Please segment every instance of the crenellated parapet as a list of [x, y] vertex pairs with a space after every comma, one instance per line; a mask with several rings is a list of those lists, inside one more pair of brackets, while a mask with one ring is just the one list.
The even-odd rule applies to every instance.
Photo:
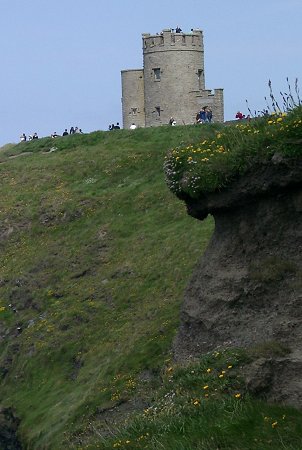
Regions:
[[165, 29], [159, 34], [154, 35], [148, 34], [142, 34], [143, 46], [143, 52], [145, 53], [158, 51], [185, 50], [194, 50], [203, 51], [203, 32], [200, 30], [194, 30], [190, 33], [182, 33], [184, 32], [177, 33], [170, 29]]

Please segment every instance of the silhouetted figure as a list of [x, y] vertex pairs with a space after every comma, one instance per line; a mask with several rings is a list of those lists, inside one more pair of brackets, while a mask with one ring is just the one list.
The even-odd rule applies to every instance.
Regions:
[[38, 134], [35, 132], [32, 138], [33, 139], [38, 139]]
[[73, 126], [70, 128], [70, 135], [75, 133], [75, 130]]
[[120, 129], [120, 126], [118, 121], [117, 123], [114, 127], [114, 129]]
[[209, 108], [207, 108], [206, 111], [206, 121], [210, 123], [212, 122], [213, 114], [211, 109]]
[[207, 118], [206, 115], [206, 107], [203, 107], [200, 112], [199, 114], [200, 122], [201, 123], [205, 123]]
[[178, 25], [175, 30], [177, 34], [178, 33], [181, 33], [182, 31], [182, 30]]
[[20, 141], [23, 142], [24, 142], [28, 139], [27, 138], [24, 132], [20, 137]]
[[67, 130], [68, 129], [65, 129], [62, 135], [63, 136], [67, 136], [69, 134]]
[[55, 138], [59, 137], [56, 131], [51, 135], [51, 138]]

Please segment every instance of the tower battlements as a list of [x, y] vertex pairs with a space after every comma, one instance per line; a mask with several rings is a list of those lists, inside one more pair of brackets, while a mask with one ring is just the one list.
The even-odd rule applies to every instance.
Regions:
[[143, 53], [158, 51], [174, 50], [199, 50], [197, 51], [203, 50], [203, 32], [200, 30], [194, 30], [190, 33], [176, 32], [170, 29], [165, 29], [159, 34], [153, 35], [146, 33], [142, 34], [143, 46]]

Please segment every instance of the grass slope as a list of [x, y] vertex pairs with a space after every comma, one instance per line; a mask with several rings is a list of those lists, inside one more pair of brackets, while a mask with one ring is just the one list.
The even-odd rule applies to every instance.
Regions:
[[[177, 328], [182, 293], [197, 260], [201, 255], [214, 228], [211, 218], [201, 224], [187, 216], [184, 206], [167, 190], [162, 169], [164, 156], [171, 147], [213, 137], [219, 126], [201, 127], [189, 126], [103, 132], [55, 139], [43, 139], [3, 149], [0, 153], [1, 196], [0, 227], [1, 260], [0, 265], [1, 405], [14, 407], [21, 420], [20, 436], [27, 449], [104, 448], [196, 449], [201, 448], [280, 448], [280, 439], [288, 449], [301, 449], [301, 413], [259, 404], [244, 396], [235, 370], [219, 378], [224, 367], [240, 365], [241, 355], [210, 355], [192, 368], [176, 368], [170, 365], [171, 343]], [[280, 432], [272, 426], [277, 417], [284, 425]], [[203, 386], [210, 384], [209, 397], [204, 397]], [[215, 383], [209, 383], [214, 373]]]

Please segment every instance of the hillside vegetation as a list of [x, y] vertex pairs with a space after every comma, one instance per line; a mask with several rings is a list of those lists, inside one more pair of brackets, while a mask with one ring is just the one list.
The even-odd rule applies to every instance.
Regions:
[[[187, 216], [184, 205], [170, 192], [165, 183], [163, 168], [164, 157], [170, 148], [215, 139], [222, 126], [207, 125], [99, 132], [54, 139], [47, 138], [8, 147], [0, 152], [1, 197], [0, 220], [0, 336], [1, 407], [12, 407], [20, 420], [19, 435], [24, 448], [31, 449], [96, 448], [171, 449], [250, 449], [283, 448], [295, 450], [301, 448], [302, 413], [292, 409], [269, 405], [249, 398], [239, 377], [242, 364], [254, 356], [241, 351], [231, 352], [218, 351], [181, 368], [172, 363], [171, 345], [178, 326], [182, 294], [194, 266], [206, 247], [214, 226], [211, 217], [201, 223]], [[257, 353], [281, 350], [262, 348]]]
[[217, 132], [214, 137], [205, 138], [194, 144], [180, 145], [170, 150], [165, 159], [165, 170], [170, 190], [178, 195], [184, 194], [196, 198], [201, 194], [219, 191], [228, 186], [236, 178], [261, 164], [269, 163], [274, 156], [289, 158], [301, 157], [302, 151], [302, 106], [298, 106], [287, 112], [280, 112], [246, 121], [239, 121], [235, 124]]

